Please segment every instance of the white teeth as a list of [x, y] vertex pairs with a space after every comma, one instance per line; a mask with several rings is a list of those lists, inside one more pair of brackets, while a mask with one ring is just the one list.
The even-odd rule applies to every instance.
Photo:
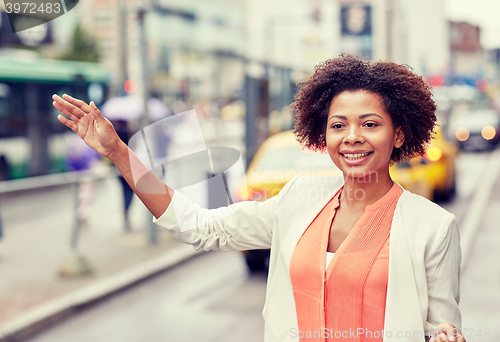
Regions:
[[370, 153], [366, 153], [364, 154], [344, 154], [344, 156], [348, 159], [352, 160], [355, 159], [359, 159], [369, 154]]

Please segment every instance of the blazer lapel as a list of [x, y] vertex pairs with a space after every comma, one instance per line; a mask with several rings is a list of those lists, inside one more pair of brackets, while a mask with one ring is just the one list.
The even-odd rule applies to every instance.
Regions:
[[[329, 195], [324, 197], [318, 198], [317, 201], [308, 212], [299, 219], [290, 229], [282, 244], [281, 251], [281, 256], [283, 257], [286, 267], [287, 273], [288, 273], [293, 252], [300, 238], [311, 223], [332, 197], [341, 187], [343, 184], [343, 177], [339, 177], [339, 182], [331, 184], [331, 188], [328, 192]], [[321, 184], [323, 185], [329, 184], [325, 182]]]
[[[424, 338], [419, 333], [424, 333], [417, 288], [414, 276], [414, 271], [407, 237], [402, 217], [401, 203], [404, 202], [407, 192], [405, 189], [397, 204], [393, 220], [389, 241], [389, 270], [385, 317], [384, 330], [385, 334], [383, 342], [387, 341], [402, 340], [410, 342], [424, 342]], [[396, 335], [399, 331], [402, 334], [408, 334], [400, 337]]]

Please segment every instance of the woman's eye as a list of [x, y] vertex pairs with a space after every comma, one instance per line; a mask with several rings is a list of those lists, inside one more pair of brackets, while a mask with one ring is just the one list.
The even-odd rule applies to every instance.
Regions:
[[371, 128], [377, 126], [377, 124], [376, 123], [368, 122], [370, 123], [366, 123], [367, 127]]
[[339, 129], [343, 126], [340, 124], [335, 124], [331, 126], [333, 127], [331, 128], [338, 129]]

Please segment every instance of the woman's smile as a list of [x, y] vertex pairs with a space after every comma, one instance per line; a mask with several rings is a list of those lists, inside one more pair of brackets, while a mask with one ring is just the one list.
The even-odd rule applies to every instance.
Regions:
[[351, 166], [355, 166], [359, 165], [363, 163], [371, 156], [373, 152], [368, 152], [366, 153], [340, 153], [345, 160], [343, 161], [347, 164]]

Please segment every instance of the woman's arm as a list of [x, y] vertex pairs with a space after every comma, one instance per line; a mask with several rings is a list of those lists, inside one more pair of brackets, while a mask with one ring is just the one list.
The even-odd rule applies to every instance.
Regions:
[[[101, 155], [111, 160], [118, 169], [129, 185], [151, 213], [157, 218], [161, 216], [170, 204], [173, 191], [149, 170], [118, 136], [111, 122], [102, 115], [93, 102], [88, 105], [83, 101], [74, 98], [64, 93], [63, 98], [53, 94], [53, 106], [71, 120], [69, 120], [60, 114], [58, 117], [59, 121], [64, 124], [78, 134], [82, 140]], [[141, 192], [137, 189], [133, 174], [137, 177], [137, 175], [141, 175]]]
[[[428, 296], [429, 300], [427, 322], [438, 330], [442, 327], [442, 324], [448, 324], [457, 329], [461, 329], [461, 314], [458, 306], [460, 299], [460, 276], [461, 254], [460, 239], [458, 227], [455, 216], [449, 213], [442, 222], [438, 232], [430, 250], [426, 258], [426, 269], [428, 289]], [[441, 339], [437, 339], [436, 341], [441, 341]], [[448, 341], [444, 339], [442, 341]]]
[[257, 249], [270, 249], [274, 224], [277, 208], [301, 175], [297, 175], [282, 188], [279, 194], [263, 202], [249, 201], [235, 203], [228, 206], [210, 210], [201, 208], [179, 192], [175, 191], [170, 205], [163, 215], [155, 222], [169, 231], [181, 241], [193, 245], [195, 249], [207, 251], [214, 250], [227, 251]]
[[[169, 187], [153, 174], [139, 159], [118, 137], [111, 123], [104, 117], [91, 101], [90, 106], [84, 102], [73, 98], [65, 94], [63, 99], [56, 95], [53, 96], [54, 101], [53, 105], [71, 121], [60, 115], [57, 119], [78, 134], [87, 144], [101, 155], [110, 159], [116, 166], [136, 194], [154, 216], [156, 223], [170, 231], [181, 241], [193, 245], [196, 249], [209, 250], [220, 250], [227, 251], [232, 250], [265, 249], [270, 248], [272, 235], [272, 227], [276, 208], [284, 197], [298, 176], [288, 182], [278, 195], [263, 202], [248, 201], [236, 203], [228, 206], [210, 210], [201, 208], [179, 192]], [[139, 187], [135, 182], [140, 178]]]
[[[117, 150], [109, 158], [117, 168], [134, 192], [152, 214], [155, 218], [159, 218], [165, 211], [168, 207], [174, 194], [174, 190], [168, 186], [146, 167], [127, 145], [122, 142]], [[137, 175], [142, 175], [140, 178], [140, 191], [137, 188], [133, 173], [137, 179]]]

